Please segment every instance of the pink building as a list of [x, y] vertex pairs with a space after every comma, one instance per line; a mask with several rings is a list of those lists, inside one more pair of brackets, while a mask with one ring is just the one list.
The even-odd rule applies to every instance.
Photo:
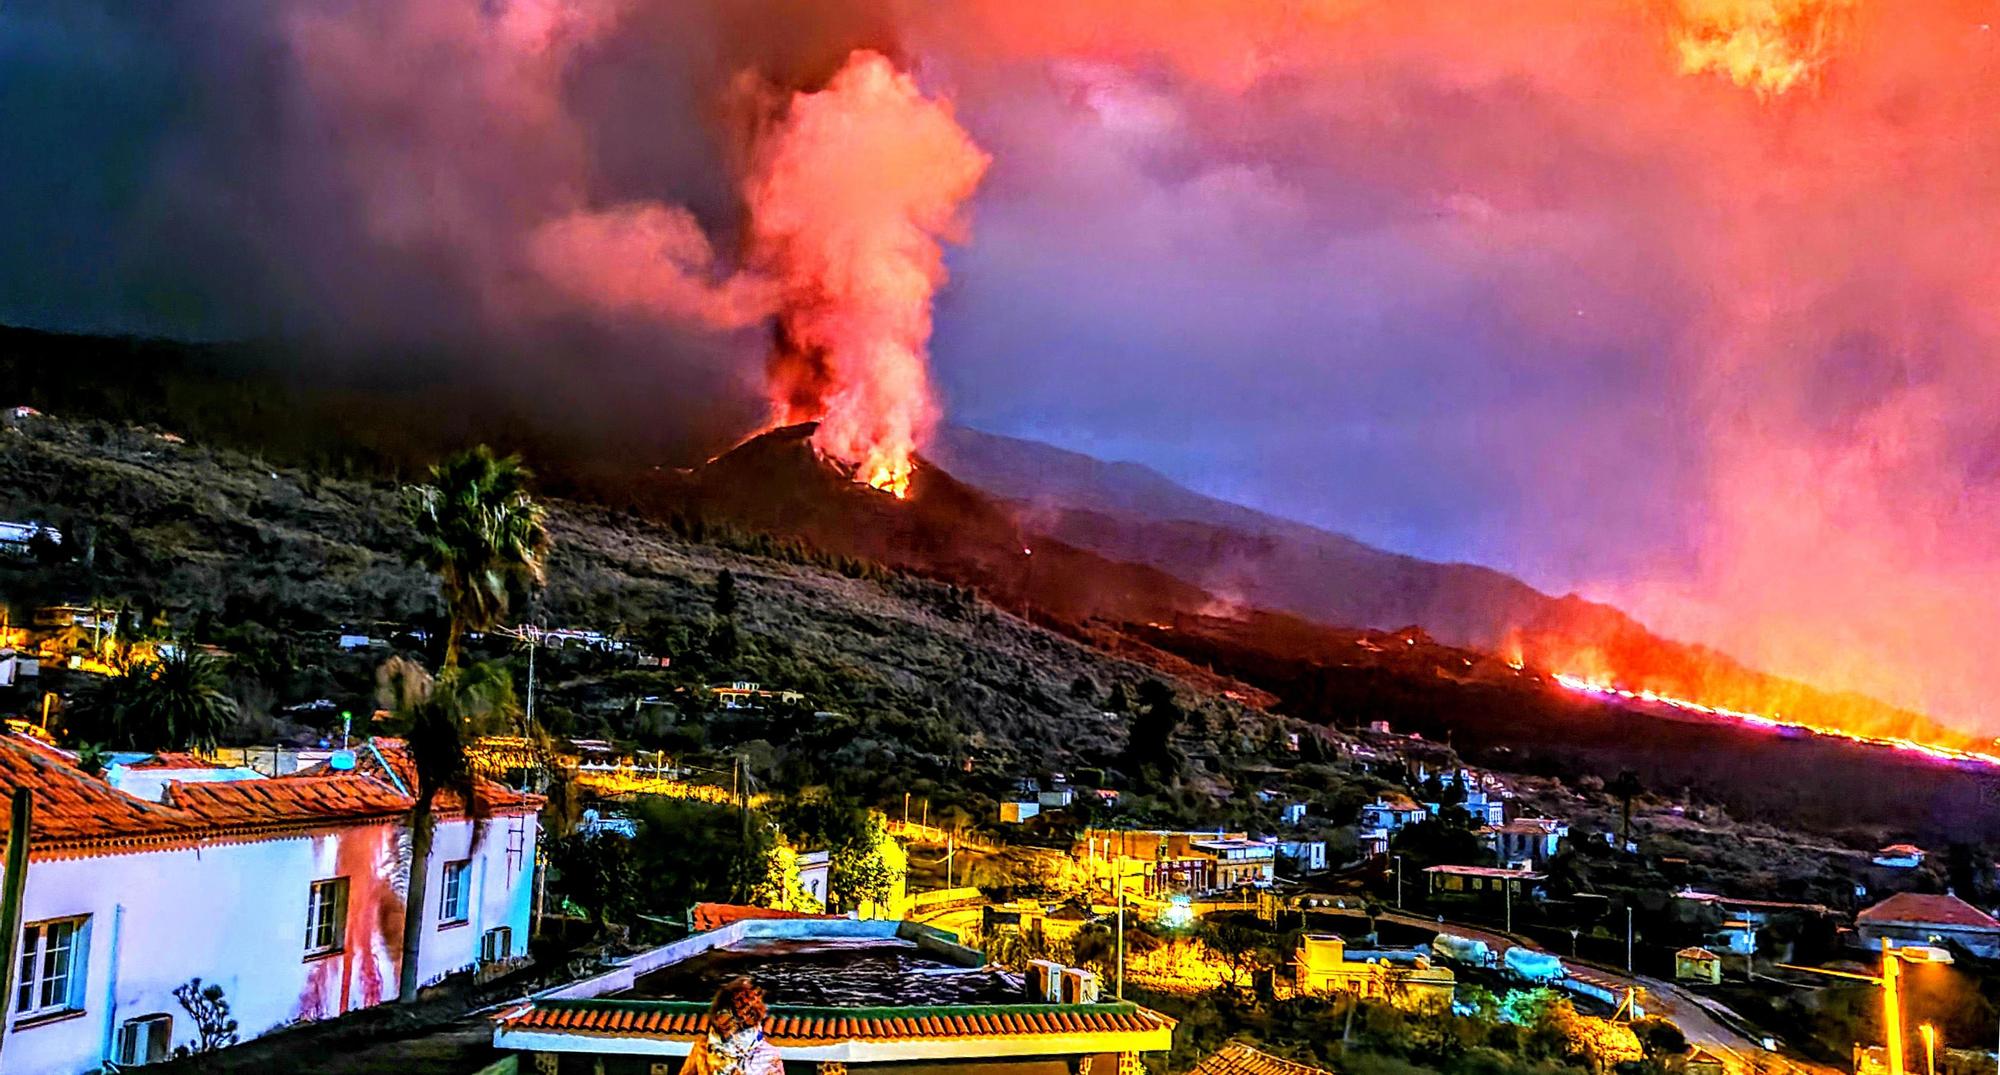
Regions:
[[[17, 787], [32, 791], [34, 812], [14, 994], [7, 999], [4, 1052], [9, 1073], [78, 1073], [162, 1058], [197, 1033], [172, 991], [195, 977], [222, 988], [245, 1040], [303, 1020], [321, 1019], [395, 998], [401, 958], [414, 770], [401, 741], [379, 739], [355, 749], [352, 768], [324, 766], [285, 777], [166, 783], [156, 803], [78, 771], [61, 751], [15, 736], [0, 738], [0, 816]], [[478, 791], [480, 846], [472, 847], [473, 821], [456, 795], [440, 795], [420, 957], [426, 982], [483, 962], [514, 959], [526, 953], [538, 800], [487, 781]]]

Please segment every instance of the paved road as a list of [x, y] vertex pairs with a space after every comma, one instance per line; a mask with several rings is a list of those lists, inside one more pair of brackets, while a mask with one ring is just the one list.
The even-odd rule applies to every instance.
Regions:
[[[1641, 1007], [1649, 1014], [1663, 1015], [1678, 1025], [1691, 1043], [1718, 1054], [1736, 1072], [1775, 1072], [1784, 1075], [1837, 1075], [1837, 1070], [1769, 1050], [1748, 1031], [1746, 1022], [1719, 1002], [1700, 996], [1674, 983], [1644, 975], [1628, 975], [1618, 970], [1563, 957], [1569, 976], [1619, 994], [1634, 986], [1641, 991]], [[1547, 951], [1529, 940], [1466, 924], [1446, 922], [1443, 927], [1454, 934], [1485, 942], [1500, 959], [1508, 948], [1519, 947]], [[1383, 913], [1380, 919], [1404, 925], [1432, 929], [1441, 928], [1436, 920], [1392, 911]]]

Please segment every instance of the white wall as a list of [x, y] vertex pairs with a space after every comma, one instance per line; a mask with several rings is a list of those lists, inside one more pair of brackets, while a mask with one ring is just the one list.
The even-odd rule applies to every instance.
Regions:
[[[479, 849], [471, 850], [472, 824], [466, 820], [441, 822], [436, 830], [425, 897], [425, 933], [419, 952], [422, 981], [429, 983], [472, 965], [479, 958], [481, 937], [490, 929], [504, 925], [512, 929], [512, 956], [526, 955], [533, 900], [533, 861], [538, 819], [529, 815], [517, 819], [502, 817], [484, 819]], [[450, 925], [439, 922], [444, 892], [442, 876], [446, 863], [470, 858], [468, 882], [469, 919], [462, 925]], [[524, 828], [517, 840], [523, 852], [510, 855], [510, 825], [517, 820]]]
[[[24, 923], [89, 914], [81, 1014], [16, 1029], [13, 996], [6, 997], [5, 1075], [69, 1075], [94, 1070], [111, 1051], [117, 1029], [124, 1020], [155, 1013], [172, 1014], [174, 1045], [190, 1043], [196, 1029], [171, 993], [194, 976], [223, 987], [244, 1041], [298, 1021], [324, 1018], [396, 998], [408, 841], [400, 823], [384, 822], [321, 834], [179, 850], [32, 863], [25, 893]], [[536, 818], [523, 817], [522, 854], [509, 856], [508, 818], [488, 819], [469, 882], [470, 919], [464, 926], [438, 928], [443, 863], [468, 856], [471, 823], [455, 820], [438, 825], [430, 876], [421, 962], [427, 982], [475, 962], [482, 932], [500, 924], [513, 927], [513, 955], [525, 954], [530, 920]], [[308, 959], [304, 951], [310, 882], [338, 876], [350, 877], [345, 947], [338, 953]]]

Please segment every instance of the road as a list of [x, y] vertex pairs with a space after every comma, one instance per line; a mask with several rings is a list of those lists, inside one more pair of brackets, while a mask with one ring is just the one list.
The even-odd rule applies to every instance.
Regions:
[[[1616, 995], [1633, 988], [1640, 990], [1641, 1006], [1649, 1014], [1664, 1016], [1678, 1025], [1690, 1043], [1721, 1056], [1732, 1072], [1771, 1072], [1783, 1075], [1838, 1075], [1835, 1069], [1767, 1049], [1749, 1032], [1747, 1023], [1724, 1005], [1668, 981], [1562, 957], [1570, 977], [1604, 988]], [[1547, 951], [1529, 940], [1470, 925], [1447, 922], [1442, 927], [1453, 933], [1486, 943], [1498, 960], [1513, 946]], [[1437, 920], [1390, 911], [1379, 918], [1402, 925], [1435, 930], [1441, 928]]]

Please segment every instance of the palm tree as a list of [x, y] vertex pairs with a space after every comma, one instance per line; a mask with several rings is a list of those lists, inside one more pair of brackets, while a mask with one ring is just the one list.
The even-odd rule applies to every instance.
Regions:
[[74, 739], [112, 743], [135, 750], [213, 750], [238, 717], [238, 708], [227, 689], [227, 675], [220, 659], [178, 645], [167, 649], [158, 660], [131, 663], [116, 675], [94, 680], [78, 695], [68, 729]]
[[[488, 629], [504, 620], [515, 598], [541, 583], [550, 542], [543, 508], [532, 500], [525, 488], [532, 475], [517, 456], [498, 457], [484, 445], [445, 459], [430, 470], [431, 483], [409, 490], [408, 510], [419, 537], [418, 560], [438, 577], [449, 618], [443, 670], [434, 680], [409, 662], [393, 662], [384, 669], [383, 684], [390, 707], [404, 722], [417, 783], [411, 814], [411, 861], [405, 911], [404, 950], [399, 979], [399, 1000], [413, 1002], [420, 982], [419, 960], [437, 793], [456, 789], [470, 815], [477, 806], [465, 741], [473, 722], [517, 715], [510, 673], [496, 664], [460, 668], [461, 643], [467, 631]], [[481, 828], [474, 816], [473, 838], [476, 844]]]
[[435, 831], [435, 802], [440, 792], [453, 791], [473, 823], [473, 848], [478, 846], [480, 835], [479, 801], [475, 794], [476, 779], [466, 752], [467, 739], [492, 725], [512, 720], [520, 714], [509, 671], [494, 662], [448, 669], [435, 678], [413, 661], [393, 657], [378, 672], [381, 699], [403, 729], [416, 778], [411, 813], [410, 873], [406, 896], [403, 957], [399, 977], [399, 1000], [412, 1002], [421, 983], [419, 962], [430, 859]]
[[498, 457], [484, 445], [445, 459], [430, 469], [431, 484], [414, 487], [408, 495], [408, 511], [419, 535], [419, 561], [438, 577], [449, 616], [445, 667], [456, 667], [465, 632], [491, 628], [505, 617], [515, 597], [542, 582], [550, 540], [544, 524], [545, 512], [526, 492], [532, 474], [517, 456]]
[[1636, 773], [1630, 769], [1621, 771], [1605, 790], [1620, 801], [1621, 812], [1620, 851], [1629, 846], [1630, 840], [1632, 805], [1635, 798], [1645, 791]]

